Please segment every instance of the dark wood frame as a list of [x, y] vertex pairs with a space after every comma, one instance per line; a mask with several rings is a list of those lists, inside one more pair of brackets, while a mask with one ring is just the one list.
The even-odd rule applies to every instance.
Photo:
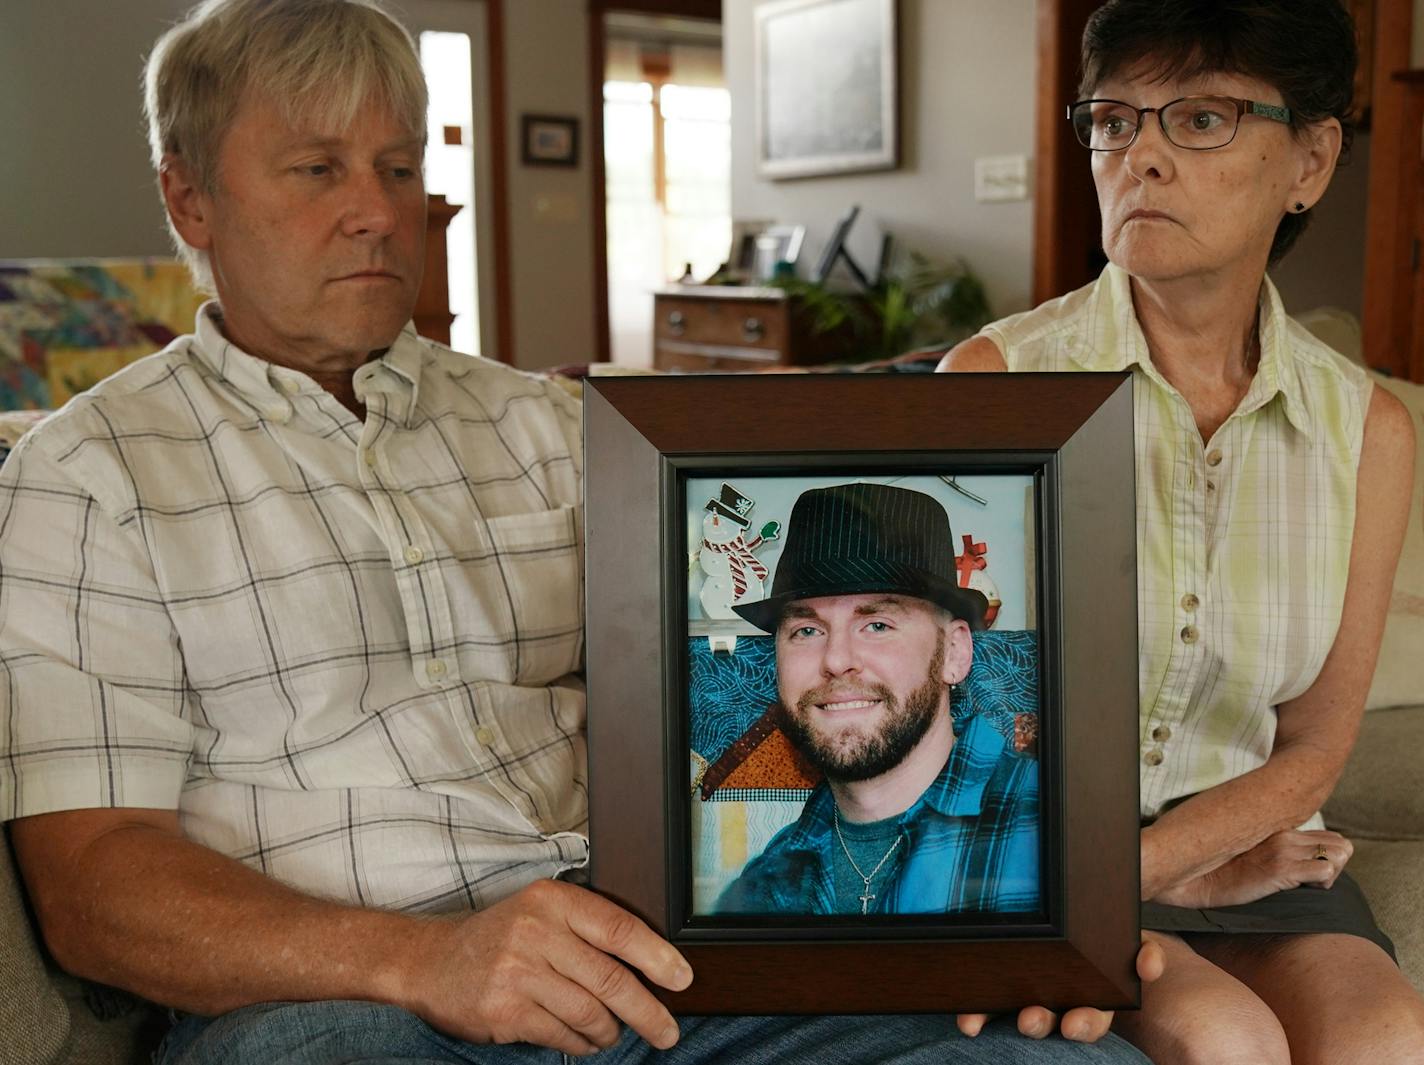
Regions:
[[[886, 119], [885, 150], [872, 157], [866, 152], [864, 158], [821, 156], [795, 160], [771, 160], [766, 157], [767, 122], [766, 117], [767, 100], [765, 79], [766, 47], [764, 26], [768, 20], [794, 11], [797, 4], [810, 8], [834, 0], [780, 0], [753, 8], [755, 24], [755, 108], [757, 164], [759, 176], [773, 180], [794, 179], [891, 170], [899, 167], [901, 157], [900, 58], [899, 29], [901, 22], [898, 0], [873, 0], [883, 6], [883, 16], [888, 23], [884, 28], [882, 55], [882, 89], [887, 97], [882, 115]], [[790, 9], [785, 12], [779, 10], [784, 3]]]
[[[526, 166], [578, 167], [580, 142], [579, 135], [579, 119], [575, 116], [524, 113], [521, 117], [521, 162]], [[536, 154], [530, 142], [537, 126], [558, 126], [566, 130], [569, 136], [569, 150], [557, 156]]]
[[[657, 993], [678, 1013], [763, 1013], [1001, 1011], [1025, 1005], [1127, 1007], [1140, 1003], [1134, 963], [1139, 937], [1137, 661], [1131, 381], [1127, 374], [916, 375], [724, 376], [589, 379], [585, 388], [591, 883], [679, 946], [697, 973], [688, 991]], [[827, 471], [1033, 472], [1039, 481], [1039, 564], [1045, 913], [1042, 920], [967, 926], [958, 918], [806, 919], [802, 922], [688, 918], [687, 802], [685, 477], [717, 471], [766, 474]]]

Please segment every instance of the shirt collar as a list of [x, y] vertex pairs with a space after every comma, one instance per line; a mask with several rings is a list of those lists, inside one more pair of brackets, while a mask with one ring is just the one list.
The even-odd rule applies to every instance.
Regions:
[[[246, 353], [224, 336], [220, 328], [221, 308], [216, 300], [205, 301], [197, 313], [195, 355], [262, 415], [276, 421], [285, 421], [292, 416], [291, 396], [321, 389], [309, 375]], [[389, 349], [380, 357], [357, 369], [353, 382], [357, 398], [369, 406], [371, 397], [378, 394], [386, 395], [386, 417], [408, 426], [417, 403], [424, 348], [412, 323], [407, 323]]]
[[[945, 816], [969, 817], [981, 814], [984, 791], [1004, 752], [1007, 740], [983, 717], [972, 717], [956, 740], [945, 766], [919, 799], [901, 817], [901, 825], [909, 825], [927, 808]], [[792, 838], [788, 839], [789, 849], [821, 849], [832, 845], [834, 799], [827, 784], [823, 782], [811, 793]]]
[[[1088, 371], [1138, 369], [1159, 387], [1173, 391], [1153, 364], [1133, 305], [1129, 274], [1110, 262], [1089, 298], [1086, 317], [1089, 334], [1078, 346], [1074, 361]], [[1305, 390], [1299, 375], [1299, 363], [1293, 356], [1287, 316], [1279, 294], [1269, 277], [1264, 277], [1258, 302], [1258, 327], [1261, 352], [1257, 371], [1237, 411], [1247, 415], [1261, 408], [1279, 395], [1288, 420], [1307, 438], [1314, 439], [1315, 420], [1305, 399]]]

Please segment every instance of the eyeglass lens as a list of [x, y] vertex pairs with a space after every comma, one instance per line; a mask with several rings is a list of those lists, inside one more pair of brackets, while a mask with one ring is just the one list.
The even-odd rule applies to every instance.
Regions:
[[[1223, 146], [1233, 140], [1240, 117], [1236, 101], [1228, 97], [1197, 96], [1174, 101], [1156, 113], [1166, 136], [1172, 143], [1184, 148], [1199, 150]], [[1148, 116], [1120, 101], [1094, 100], [1076, 104], [1072, 113], [1072, 124], [1081, 143], [1090, 149], [1108, 151], [1125, 149], [1135, 141], [1141, 121], [1150, 120]]]

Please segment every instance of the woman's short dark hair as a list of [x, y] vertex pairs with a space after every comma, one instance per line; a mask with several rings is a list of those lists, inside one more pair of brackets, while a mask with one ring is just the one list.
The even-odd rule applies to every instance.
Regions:
[[[1164, 81], [1220, 73], [1243, 75], [1274, 86], [1291, 112], [1292, 130], [1299, 135], [1307, 126], [1333, 116], [1342, 123], [1342, 159], [1346, 157], [1353, 134], [1351, 111], [1357, 55], [1354, 25], [1341, 0], [1108, 0], [1090, 16], [1083, 35], [1080, 98], [1088, 98], [1110, 77], [1146, 71]], [[1285, 214], [1273, 239], [1269, 261], [1277, 262], [1304, 232], [1310, 212]]]

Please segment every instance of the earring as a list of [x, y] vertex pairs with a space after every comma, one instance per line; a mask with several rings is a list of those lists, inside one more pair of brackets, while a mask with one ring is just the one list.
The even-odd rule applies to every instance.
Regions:
[[1294, 206], [1295, 213], [1303, 213], [1306, 209], [1306, 205], [1302, 202], [1297, 201]]

